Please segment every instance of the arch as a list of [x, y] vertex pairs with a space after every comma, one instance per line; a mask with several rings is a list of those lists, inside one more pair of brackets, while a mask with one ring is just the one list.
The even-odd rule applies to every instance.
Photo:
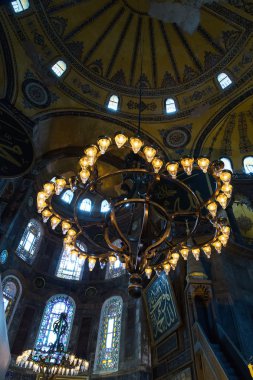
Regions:
[[61, 77], [64, 73], [66, 71], [67, 67], [66, 63], [62, 60], [58, 60], [51, 68], [51, 69], [57, 77]]
[[245, 158], [244, 156], [243, 163], [243, 168], [245, 173], [248, 174], [253, 174], [253, 156], [246, 156]]
[[24, 231], [18, 246], [16, 250], [16, 254], [22, 259], [31, 265], [34, 260], [39, 249], [42, 237], [42, 227], [40, 223], [36, 220], [35, 219], [31, 219], [28, 224]]
[[96, 350], [94, 366], [94, 373], [109, 373], [118, 371], [120, 342], [123, 301], [120, 296], [113, 296], [105, 301], [102, 308], [100, 319], [99, 329]]
[[228, 87], [233, 83], [230, 77], [225, 73], [223, 72], [217, 75], [217, 79], [221, 88], [224, 89]]
[[105, 213], [109, 211], [110, 209], [110, 205], [108, 201], [107, 200], [103, 200], [101, 204], [100, 212], [101, 211], [103, 213]]
[[112, 95], [111, 97], [110, 95], [109, 101], [107, 107], [109, 109], [115, 111], [117, 111], [119, 106], [119, 97], [116, 95]]
[[67, 315], [68, 329], [62, 340], [63, 345], [65, 350], [67, 350], [68, 346], [74, 318], [76, 306], [74, 300], [70, 296], [63, 294], [58, 294], [53, 296], [48, 300], [44, 310], [42, 318], [35, 343], [35, 348], [48, 350], [50, 347], [50, 343], [53, 343], [55, 339], [55, 334], [53, 331], [53, 325], [56, 320], [59, 319], [61, 313], [66, 313]]
[[165, 102], [165, 110], [167, 114], [174, 113], [178, 110], [177, 109], [174, 99], [170, 98], [167, 98]]
[[[58, 267], [56, 271], [56, 275], [57, 277], [71, 280], [81, 280], [82, 278], [84, 267], [84, 260], [80, 260], [77, 256], [73, 255], [67, 250], [63, 247], [62, 252], [60, 256]], [[82, 252], [87, 252], [87, 246], [85, 249], [85, 244], [81, 243], [82, 246], [80, 248]], [[79, 247], [79, 245], [77, 242], [77, 246]]]
[[3, 279], [2, 284], [3, 298], [4, 304], [4, 308], [6, 319], [6, 323], [8, 327], [9, 327], [14, 315], [22, 293], [22, 286], [20, 281], [16, 276], [12, 275], [8, 275]]
[[229, 158], [225, 157], [221, 157], [220, 159], [224, 164], [224, 169], [229, 170], [232, 172], [233, 172], [232, 163], [232, 162]]
[[15, 0], [17, 1], [12, 1], [11, 4], [15, 13], [19, 13], [29, 8], [30, 4], [29, 5], [29, 0]]
[[79, 209], [82, 211], [90, 212], [91, 211], [92, 203], [90, 199], [88, 198], [84, 198], [86, 199], [83, 199], [80, 205]]
[[66, 190], [61, 197], [61, 198], [65, 203], [70, 204], [72, 201], [74, 195], [72, 191], [70, 190]]

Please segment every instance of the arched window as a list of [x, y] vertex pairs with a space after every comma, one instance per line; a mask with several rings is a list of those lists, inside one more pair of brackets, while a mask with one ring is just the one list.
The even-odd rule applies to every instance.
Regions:
[[101, 313], [97, 344], [96, 348], [96, 352], [94, 366], [94, 373], [109, 373], [118, 371], [119, 356], [121, 325], [123, 302], [121, 296], [113, 296], [104, 302]]
[[175, 102], [172, 98], [168, 98], [167, 100], [166, 98], [165, 107], [166, 113], [170, 114], [171, 113], [175, 113], [177, 110], [175, 103]]
[[253, 156], [248, 156], [244, 158], [243, 161], [244, 170], [246, 174], [253, 174]]
[[30, 264], [32, 263], [38, 251], [40, 244], [42, 236], [42, 229], [40, 224], [37, 220], [33, 219], [31, 219], [26, 228], [23, 234], [19, 244], [16, 251], [17, 255], [25, 261]]
[[3, 279], [2, 284], [3, 298], [5, 315], [6, 317], [6, 322], [7, 326], [9, 326], [13, 317], [20, 298], [21, 296], [22, 291], [22, 287], [20, 282], [18, 278], [12, 275], [9, 275]]
[[59, 319], [61, 313], [66, 313], [67, 315], [68, 329], [66, 333], [63, 338], [62, 342], [65, 350], [67, 350], [73, 322], [75, 311], [75, 304], [74, 300], [70, 297], [63, 294], [53, 296], [49, 299], [45, 307], [35, 344], [35, 348], [40, 349], [48, 350], [50, 348], [50, 344], [54, 342], [56, 337], [53, 331], [53, 325], [56, 320]]
[[67, 68], [67, 66], [65, 62], [61, 60], [60, 60], [56, 62], [51, 68], [53, 72], [54, 72], [57, 77], [61, 77], [66, 70]]
[[229, 170], [232, 172], [233, 172], [231, 160], [230, 159], [225, 157], [221, 157], [220, 159], [224, 164], [224, 169]]
[[61, 198], [65, 203], [70, 204], [72, 202], [73, 196], [73, 192], [70, 190], [66, 190], [61, 197]]
[[110, 205], [108, 201], [107, 200], [103, 200], [101, 204], [101, 209], [99, 210], [103, 213], [108, 212], [110, 209]]
[[91, 210], [91, 208], [92, 204], [90, 199], [86, 198], [84, 199], [83, 199], [80, 205], [80, 210], [83, 211], [90, 212]]
[[220, 73], [217, 77], [217, 79], [222, 89], [224, 89], [232, 84], [232, 81], [229, 76], [225, 73]]
[[17, 13], [21, 12], [29, 8], [30, 5], [28, 0], [16, 0], [11, 2], [14, 12]]
[[109, 100], [108, 104], [107, 108], [108, 106], [108, 109], [115, 111], [119, 110], [118, 109], [119, 103], [119, 97], [116, 95], [112, 95]]
[[[81, 280], [83, 272], [84, 266], [84, 260], [80, 260], [77, 256], [71, 254], [70, 252], [63, 248], [60, 258], [58, 268], [56, 272], [56, 276], [62, 278], [73, 280]], [[87, 246], [86, 248], [82, 242], [82, 247], [80, 247], [80, 248], [83, 253], [88, 251], [87, 250]]]

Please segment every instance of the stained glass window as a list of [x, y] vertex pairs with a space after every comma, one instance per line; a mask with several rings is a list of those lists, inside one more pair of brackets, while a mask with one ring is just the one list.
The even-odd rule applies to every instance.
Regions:
[[108, 109], [115, 111], [119, 110], [118, 109], [119, 101], [119, 97], [116, 95], [112, 95], [109, 100], [108, 104], [107, 108], [108, 106]]
[[48, 350], [50, 347], [50, 343], [54, 343], [56, 337], [53, 331], [53, 325], [55, 321], [59, 319], [61, 313], [66, 313], [67, 315], [68, 329], [62, 340], [65, 350], [67, 350], [73, 322], [75, 311], [75, 303], [73, 299], [69, 296], [60, 294], [61, 295], [56, 295], [50, 298], [47, 303], [44, 311], [40, 326], [35, 345], [36, 348]]
[[[125, 274], [125, 269], [123, 266], [123, 265], [119, 259], [118, 258], [114, 264], [115, 265], [110, 265], [110, 263], [107, 264], [106, 273], [105, 278], [108, 279], [119, 277], [124, 274]], [[118, 239], [114, 241], [113, 244], [118, 247], [121, 248], [122, 244], [121, 240], [119, 239]]]
[[217, 77], [219, 83], [222, 89], [224, 89], [232, 84], [232, 81], [229, 76], [225, 73], [220, 73]]
[[61, 197], [61, 198], [65, 203], [70, 204], [73, 198], [73, 192], [70, 190], [66, 190], [68, 191], [65, 191]]
[[5, 264], [8, 258], [8, 252], [7, 250], [3, 250], [0, 254], [0, 264], [3, 264], [1, 265]]
[[16, 251], [17, 255], [25, 261], [31, 264], [33, 261], [39, 248], [42, 236], [42, 229], [40, 223], [34, 219], [31, 219], [26, 228], [23, 234], [19, 244]]
[[123, 302], [121, 296], [114, 296], [105, 301], [103, 305], [101, 313], [98, 337], [96, 351], [94, 367], [94, 373], [107, 373], [114, 372], [118, 371], [119, 355], [120, 344], [121, 324]]
[[[63, 248], [58, 268], [56, 274], [57, 277], [74, 280], [80, 280], [82, 277], [84, 266], [84, 260], [80, 260], [77, 256], [72, 255], [67, 250]], [[82, 252], [87, 252], [87, 248], [83, 243], [80, 248]]]
[[12, 275], [9, 275], [3, 279], [2, 286], [3, 295], [4, 309], [6, 318], [6, 322], [8, 326], [9, 326], [13, 317], [22, 292], [22, 287], [20, 282], [18, 278]]
[[80, 210], [83, 211], [90, 212], [91, 210], [91, 208], [92, 204], [90, 199], [86, 198], [84, 199], [83, 199], [80, 205]]
[[173, 113], [177, 111], [177, 109], [175, 103], [175, 102], [172, 98], [168, 98], [165, 103], [166, 113]]

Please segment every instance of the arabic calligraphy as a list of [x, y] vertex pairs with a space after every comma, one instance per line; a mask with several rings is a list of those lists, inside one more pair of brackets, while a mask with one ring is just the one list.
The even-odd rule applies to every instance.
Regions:
[[172, 291], [168, 280], [166, 274], [161, 274], [153, 283], [148, 289], [146, 293], [146, 297], [147, 301], [154, 340], [158, 340], [162, 336], [169, 331], [178, 324], [179, 320], [178, 314], [176, 308], [172, 295]]

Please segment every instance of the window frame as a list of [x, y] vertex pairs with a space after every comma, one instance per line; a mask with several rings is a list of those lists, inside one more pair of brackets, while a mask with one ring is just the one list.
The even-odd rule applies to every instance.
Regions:
[[[27, 264], [32, 265], [35, 259], [40, 248], [41, 243], [43, 235], [43, 229], [41, 224], [37, 219], [33, 218], [28, 221], [28, 222], [21, 236], [20, 238], [19, 236], [19, 241], [15, 251], [16, 255], [22, 260], [27, 263]], [[34, 234], [34, 238], [32, 243], [30, 247], [34, 245], [33, 251], [32, 253], [24, 248], [26, 244], [28, 239], [27, 239], [30, 233]], [[36, 229], [35, 233], [30, 230], [34, 227], [32, 226], [35, 225]], [[33, 225], [29, 227], [30, 223], [34, 224]], [[21, 244], [22, 241], [22, 246]]]
[[[75, 262], [74, 266], [74, 270], [72, 271], [72, 275], [75, 270], [76, 266], [80, 266], [80, 273], [79, 278], [75, 278], [74, 279], [73, 274], [71, 278], [69, 277], [60, 276], [58, 273], [61, 267], [62, 259], [63, 261], [68, 263], [68, 259], [67, 261], [64, 257], [65, 255], [71, 257], [71, 254], [65, 250], [64, 246], [63, 246], [58, 262], [57, 267], [55, 272], [55, 276], [60, 279], [74, 281], [80, 281], [83, 279], [83, 275], [84, 271], [85, 261], [81, 264], [77, 261], [79, 260], [78, 257], [74, 257]], [[61, 270], [63, 274], [64, 272], [64, 268], [62, 268]], [[84, 253], [85, 253], [85, 251], [81, 251]], [[62, 266], [64, 264], [63, 262]], [[86, 249], [87, 251], [87, 246]]]

